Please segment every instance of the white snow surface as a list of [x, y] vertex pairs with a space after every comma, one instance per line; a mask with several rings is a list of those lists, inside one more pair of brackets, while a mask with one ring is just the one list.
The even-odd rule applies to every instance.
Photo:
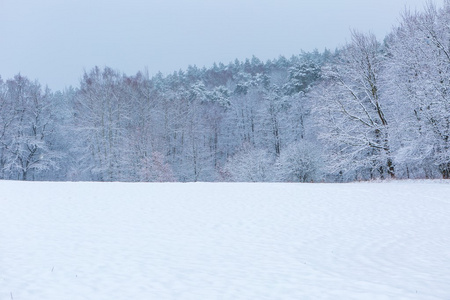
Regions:
[[384, 183], [315, 184], [186, 183], [56, 183], [0, 181], [0, 300], [121, 299], [407, 299], [450, 299], [450, 184], [445, 181], [395, 181]]

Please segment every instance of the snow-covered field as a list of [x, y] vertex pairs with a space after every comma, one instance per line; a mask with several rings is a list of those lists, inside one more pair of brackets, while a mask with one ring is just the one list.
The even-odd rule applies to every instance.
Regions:
[[442, 181], [426, 181], [336, 184], [273, 184], [199, 183], [195, 184], [65, 183], [11, 182], [0, 181], [0, 300], [123, 299], [416, 299], [450, 299], [450, 183]]

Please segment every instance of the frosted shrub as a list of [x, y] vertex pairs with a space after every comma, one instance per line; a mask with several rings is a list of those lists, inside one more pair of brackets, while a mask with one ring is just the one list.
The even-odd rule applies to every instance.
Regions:
[[322, 176], [322, 165], [319, 151], [315, 145], [306, 141], [302, 141], [290, 145], [282, 152], [277, 162], [277, 179], [281, 181], [296, 182], [315, 182], [321, 180]]

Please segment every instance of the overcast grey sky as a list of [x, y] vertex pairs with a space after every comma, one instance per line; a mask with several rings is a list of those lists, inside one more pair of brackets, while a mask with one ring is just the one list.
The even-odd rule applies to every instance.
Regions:
[[[210, 67], [214, 62], [228, 63], [236, 58], [243, 60], [254, 55], [263, 60], [272, 59], [282, 55], [289, 57], [303, 50], [310, 51], [316, 48], [321, 51], [325, 48], [334, 49], [349, 41], [350, 29], [374, 32], [381, 39], [397, 24], [401, 13], [405, 7], [422, 10], [426, 0], [160, 0], [4, 0], [0, 0], [0, 74], [4, 80], [20, 72], [32, 80], [38, 79], [42, 85], [48, 84], [52, 91], [70, 85], [77, 85], [84, 69], [89, 70], [94, 66], [108, 66], [131, 75], [147, 67], [151, 75], [159, 71], [165, 74], [193, 65]], [[444, 0], [436, 0], [440, 6]]]

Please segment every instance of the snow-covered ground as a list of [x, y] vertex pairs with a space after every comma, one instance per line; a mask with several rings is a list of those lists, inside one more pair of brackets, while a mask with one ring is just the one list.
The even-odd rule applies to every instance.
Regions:
[[200, 183], [194, 184], [70, 183], [0, 182], [0, 300], [123, 299], [417, 299], [450, 299], [450, 183], [442, 181], [426, 181], [336, 184], [272, 184]]

